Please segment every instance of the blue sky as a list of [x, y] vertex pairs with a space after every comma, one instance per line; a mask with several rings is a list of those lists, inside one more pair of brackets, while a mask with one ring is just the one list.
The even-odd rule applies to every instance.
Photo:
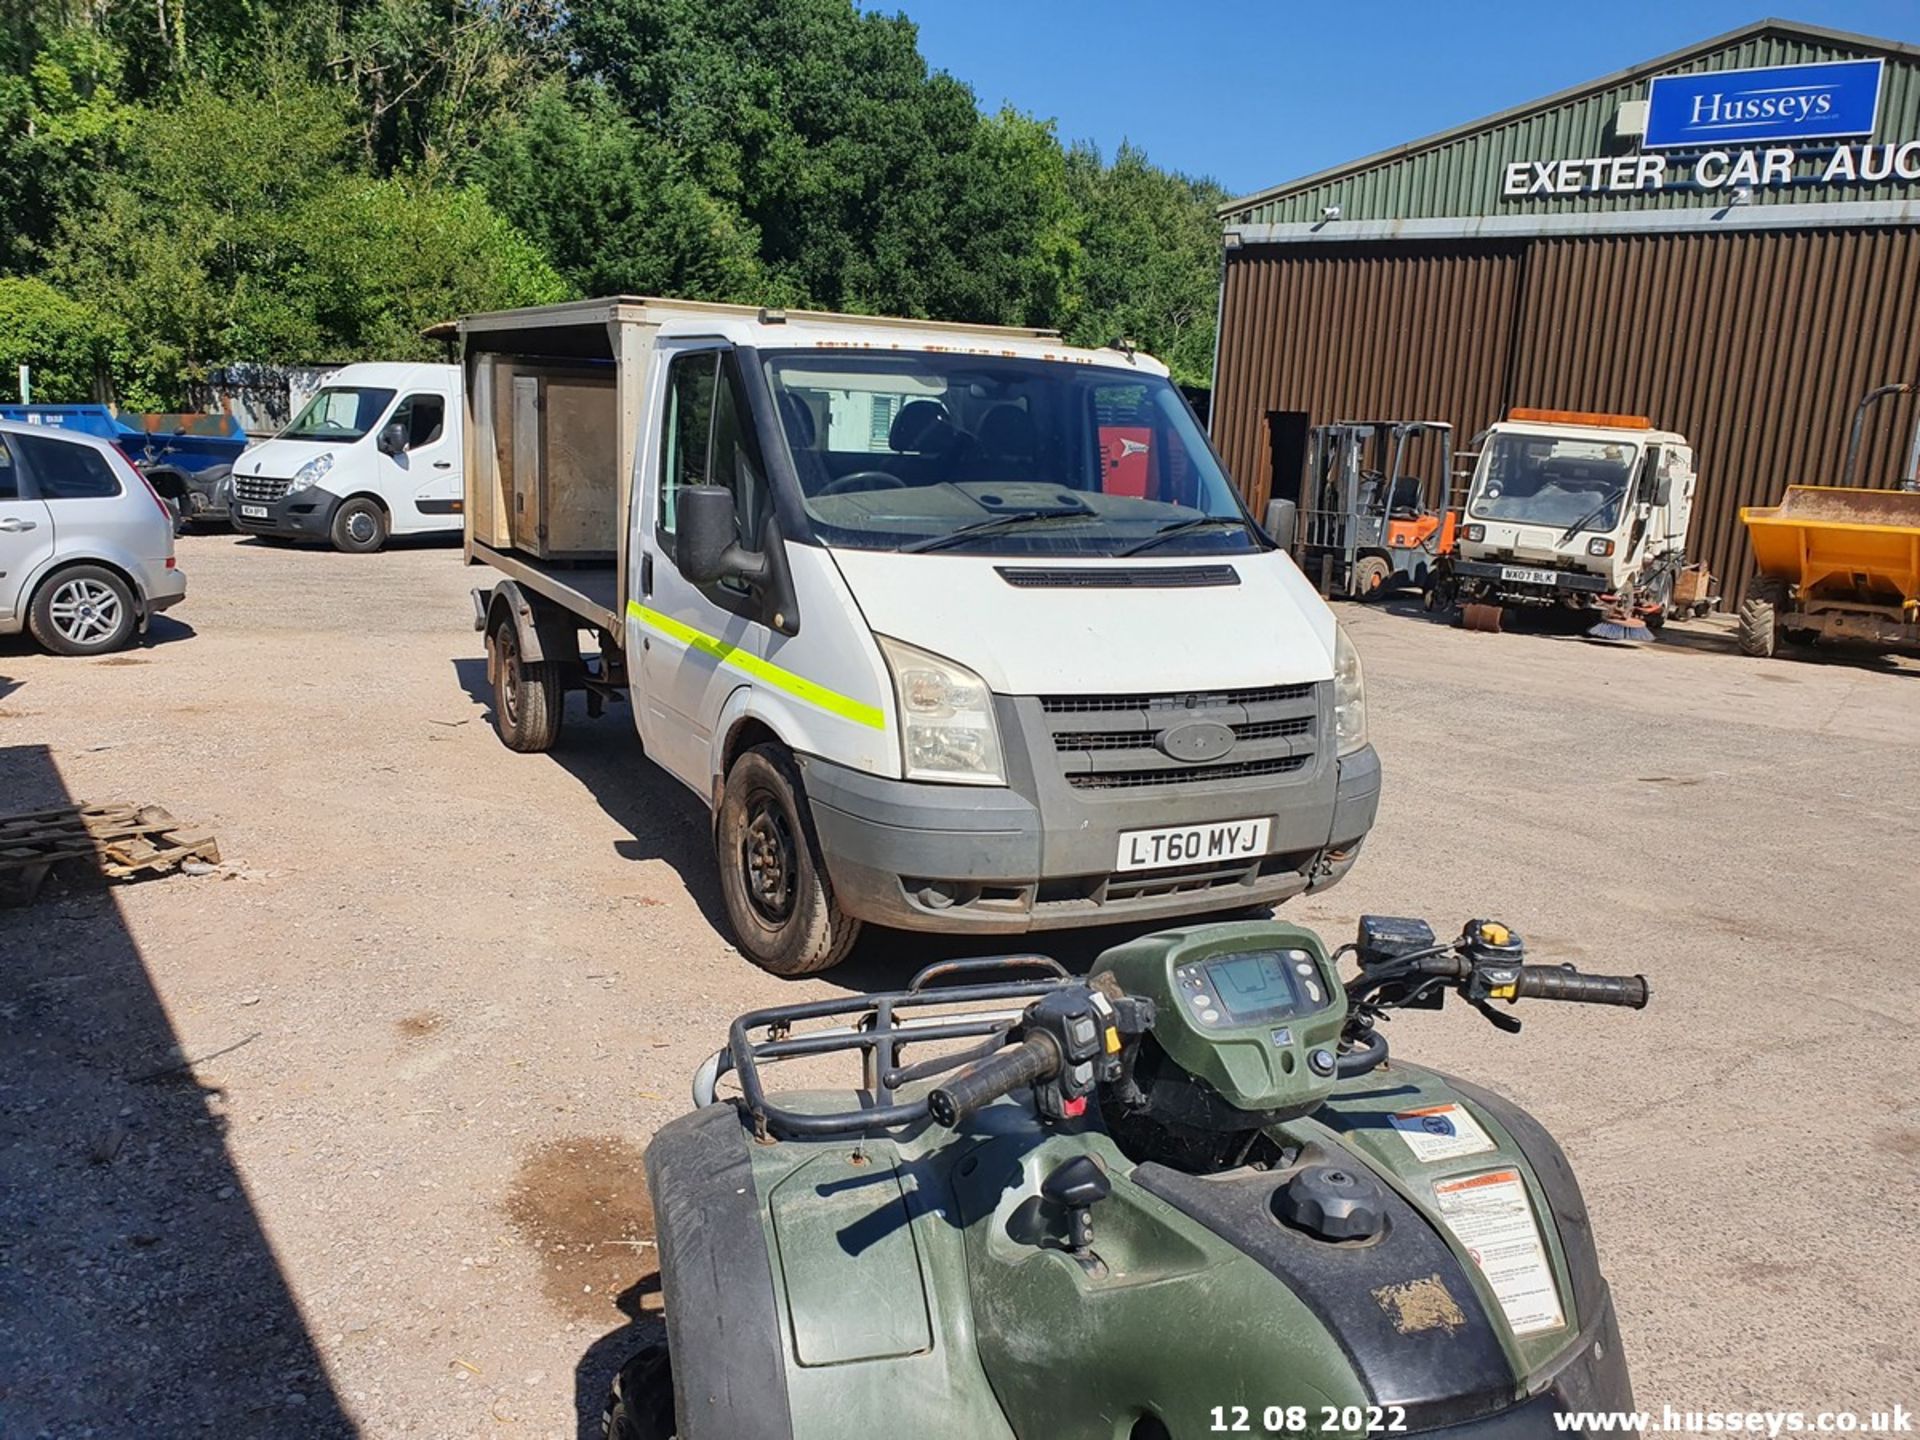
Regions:
[[[1284, 0], [867, 0], [868, 8], [906, 13], [920, 26], [921, 50], [931, 63], [970, 83], [986, 109], [1005, 103], [1058, 123], [1063, 140], [1090, 139], [1107, 152], [1129, 139], [1163, 166], [1212, 176], [1236, 196], [1477, 118], [1750, 23], [1768, 13], [1765, 0], [1604, 0], [1604, 4], [1543, 0], [1528, 5], [1453, 3], [1294, 3]], [[1780, 18], [1920, 44], [1920, 4], [1913, 0], [1805, 0]]]

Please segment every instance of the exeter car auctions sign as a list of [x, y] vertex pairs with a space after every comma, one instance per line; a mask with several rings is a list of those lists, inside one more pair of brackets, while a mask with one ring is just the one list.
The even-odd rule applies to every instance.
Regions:
[[1644, 145], [1648, 148], [1703, 148], [1773, 140], [1791, 141], [1872, 134], [1877, 116], [1883, 61], [1876, 59], [1739, 70], [1713, 71], [1656, 77], [1650, 84]]
[[[1649, 89], [1643, 150], [1627, 155], [1508, 162], [1503, 171], [1502, 196], [1515, 198], [1788, 188], [1797, 185], [1872, 184], [1920, 180], [1920, 141], [1878, 144], [1830, 143], [1839, 138], [1872, 134], [1877, 119], [1883, 63], [1875, 59], [1655, 77]], [[1684, 149], [1685, 155], [1656, 153]]]

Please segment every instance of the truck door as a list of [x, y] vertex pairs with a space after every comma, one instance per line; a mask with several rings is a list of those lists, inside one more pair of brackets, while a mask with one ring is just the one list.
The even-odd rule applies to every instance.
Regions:
[[713, 723], [733, 688], [748, 682], [737, 669], [723, 666], [722, 657], [733, 650], [764, 660], [769, 648], [770, 633], [757, 618], [757, 602], [744, 585], [728, 582], [699, 588], [681, 576], [674, 564], [675, 497], [687, 485], [714, 484], [732, 490], [741, 544], [758, 549], [771, 513], [771, 494], [731, 348], [711, 342], [673, 342], [660, 348], [656, 397], [648, 412], [660, 418], [651, 435], [654, 484], [641, 492], [651, 509], [651, 524], [639, 528], [638, 614], [630, 607], [626, 617], [628, 656], [639, 656], [641, 734], [650, 754], [666, 769], [705, 796], [709, 790]]
[[[381, 429], [397, 424], [404, 428], [405, 447], [395, 455], [377, 451], [377, 473], [393, 513], [395, 531], [429, 529], [457, 524], [462, 487], [459, 459], [458, 409], [444, 393], [422, 390], [405, 394]], [[406, 508], [410, 503], [418, 513], [410, 516]]]
[[23, 588], [26, 579], [54, 554], [54, 529], [50, 507], [42, 500], [21, 498], [20, 472], [6, 438], [0, 435], [0, 618], [21, 614], [29, 599]]

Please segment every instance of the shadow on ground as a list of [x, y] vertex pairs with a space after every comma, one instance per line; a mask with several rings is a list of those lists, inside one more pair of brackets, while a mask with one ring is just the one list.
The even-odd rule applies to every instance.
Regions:
[[[216, 1054], [185, 1056], [111, 890], [55, 875], [32, 906], [0, 911], [0, 1243], [0, 1431], [24, 1437], [295, 1436], [316, 1440], [357, 1436], [330, 1383], [225, 1143], [225, 1094], [215, 1082], [222, 1055], [254, 1039], [242, 1026], [210, 1047]], [[72, 803], [49, 752], [37, 746], [0, 747], [0, 792], [17, 811]]]

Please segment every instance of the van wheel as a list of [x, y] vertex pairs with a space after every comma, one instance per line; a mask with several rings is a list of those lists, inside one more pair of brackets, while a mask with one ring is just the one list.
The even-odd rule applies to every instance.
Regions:
[[378, 503], [366, 497], [355, 497], [341, 504], [334, 517], [330, 533], [332, 543], [337, 550], [348, 553], [373, 553], [379, 551], [387, 541], [389, 532], [386, 514]]
[[778, 746], [761, 744], [742, 753], [726, 777], [715, 829], [723, 900], [739, 946], [754, 963], [773, 974], [792, 977], [824, 971], [845, 959], [859, 933], [860, 923], [837, 908], [822, 862], [811, 815], [804, 801], [802, 784], [789, 756]]
[[35, 639], [51, 652], [74, 656], [100, 655], [123, 648], [133, 635], [137, 619], [133, 593], [122, 577], [98, 565], [77, 565], [58, 572], [43, 583], [33, 599], [28, 624]]
[[535, 753], [549, 751], [559, 736], [563, 717], [564, 693], [558, 666], [550, 662], [527, 662], [521, 653], [517, 628], [510, 618], [497, 626], [492, 634], [495, 727], [503, 743], [516, 752]]

